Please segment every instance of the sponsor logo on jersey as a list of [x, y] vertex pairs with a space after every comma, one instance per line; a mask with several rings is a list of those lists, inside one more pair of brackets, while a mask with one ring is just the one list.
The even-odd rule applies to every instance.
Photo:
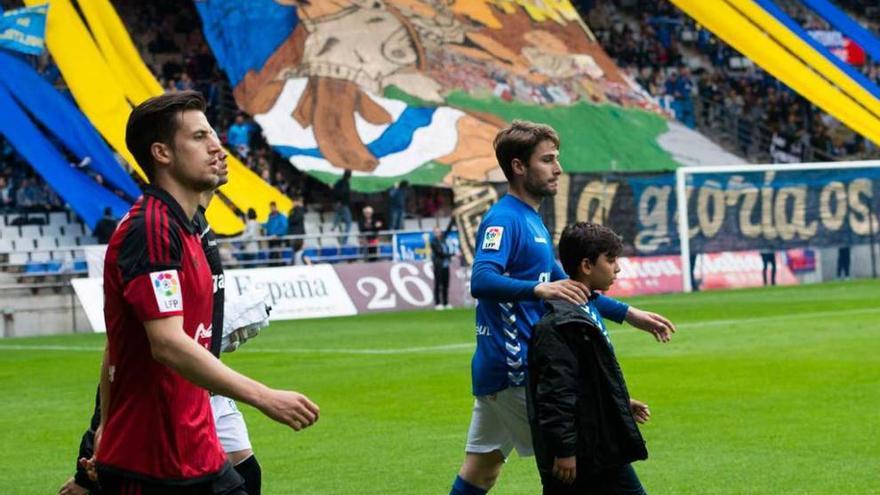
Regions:
[[487, 228], [485, 232], [482, 247], [483, 250], [500, 250], [502, 238], [503, 236], [504, 228], [499, 226], [493, 226]]
[[201, 322], [198, 326], [194, 336], [194, 340], [205, 348], [210, 350], [212, 335], [213, 333], [212, 328], [212, 324], [207, 327]]
[[154, 272], [150, 273], [150, 278], [152, 282], [155, 295], [159, 311], [163, 313], [182, 310], [182, 298], [179, 277], [176, 270], [165, 270], [167, 271]]
[[547, 239], [541, 236], [535, 236], [534, 239], [535, 242], [545, 244], [547, 243]]

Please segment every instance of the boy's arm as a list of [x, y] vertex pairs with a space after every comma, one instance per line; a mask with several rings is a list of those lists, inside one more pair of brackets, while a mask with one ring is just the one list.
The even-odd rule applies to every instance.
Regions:
[[573, 352], [560, 336], [557, 329], [539, 333], [531, 350], [535, 355], [530, 365], [538, 380], [535, 395], [535, 411], [539, 430], [545, 434], [548, 444], [554, 457], [563, 458], [575, 456], [577, 448], [576, 410], [577, 392], [578, 362]]
[[671, 334], [675, 332], [675, 327], [668, 319], [659, 314], [646, 311], [630, 306], [615, 299], [601, 294], [594, 302], [597, 309], [602, 317], [620, 323], [625, 321], [634, 327], [647, 332], [655, 337], [658, 342], [668, 342], [671, 338]]

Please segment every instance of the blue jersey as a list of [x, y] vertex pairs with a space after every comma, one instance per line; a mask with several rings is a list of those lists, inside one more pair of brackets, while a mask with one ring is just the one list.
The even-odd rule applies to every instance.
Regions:
[[[551, 236], [537, 211], [513, 195], [506, 195], [490, 208], [482, 220], [478, 230], [471, 284], [472, 295], [477, 299], [476, 316], [476, 334], [477, 344], [472, 363], [472, 386], [474, 395], [488, 395], [509, 387], [524, 386], [526, 382], [528, 347], [533, 327], [544, 314], [543, 302], [534, 296], [534, 288], [540, 283], [567, 278], [556, 260]], [[594, 303], [602, 315], [618, 322], [624, 319], [629, 306], [601, 295]]]

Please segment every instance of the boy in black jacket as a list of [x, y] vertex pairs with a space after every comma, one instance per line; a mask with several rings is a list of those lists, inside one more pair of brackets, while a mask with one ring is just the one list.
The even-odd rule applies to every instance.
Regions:
[[588, 303], [580, 306], [564, 301], [547, 301], [548, 312], [537, 324], [529, 351], [528, 409], [536, 458], [545, 494], [646, 494], [630, 463], [648, 458], [645, 444], [636, 424], [649, 420], [650, 412], [646, 405], [630, 398], [605, 325], [592, 300], [612, 285], [618, 271], [617, 258], [623, 248], [620, 239], [612, 230], [600, 225], [582, 222], [566, 227], [560, 239], [559, 252], [563, 268], [570, 277], [585, 284], [593, 293]]

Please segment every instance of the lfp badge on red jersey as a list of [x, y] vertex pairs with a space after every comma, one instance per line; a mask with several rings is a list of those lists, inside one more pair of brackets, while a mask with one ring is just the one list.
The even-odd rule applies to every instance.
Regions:
[[158, 306], [160, 312], [172, 312], [182, 310], [182, 296], [179, 278], [176, 270], [167, 270], [165, 271], [155, 272], [149, 273], [152, 283]]
[[486, 229], [482, 246], [482, 250], [499, 250], [501, 246], [501, 242], [503, 235], [504, 228], [500, 226], [491, 226]]

